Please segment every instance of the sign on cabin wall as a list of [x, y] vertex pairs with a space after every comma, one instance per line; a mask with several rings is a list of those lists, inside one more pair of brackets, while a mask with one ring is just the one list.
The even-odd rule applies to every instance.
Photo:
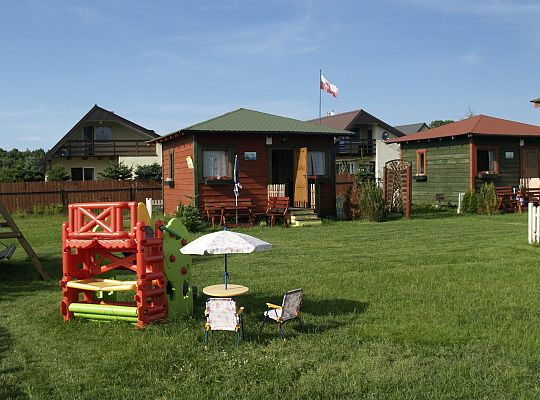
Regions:
[[254, 161], [257, 160], [257, 153], [255, 152], [244, 152], [244, 160], [250, 161]]

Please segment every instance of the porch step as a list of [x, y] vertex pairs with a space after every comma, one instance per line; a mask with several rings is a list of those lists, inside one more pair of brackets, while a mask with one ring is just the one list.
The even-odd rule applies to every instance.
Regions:
[[322, 224], [322, 221], [317, 215], [313, 209], [299, 208], [289, 208], [290, 220], [290, 225], [294, 227], [312, 225], [318, 225]]
[[315, 213], [315, 210], [314, 210], [310, 208], [297, 208], [289, 207], [289, 209], [288, 210], [290, 215], [311, 215]]
[[323, 224], [321, 219], [317, 217], [311, 218], [306, 218], [300, 217], [302, 218], [296, 218], [294, 222], [292, 220], [291, 222], [291, 226], [295, 227], [306, 226], [315, 225], [319, 225]]

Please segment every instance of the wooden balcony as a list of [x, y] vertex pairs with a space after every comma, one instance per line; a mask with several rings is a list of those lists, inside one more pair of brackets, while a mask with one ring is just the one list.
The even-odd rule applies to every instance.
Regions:
[[369, 139], [351, 140], [347, 138], [340, 138], [336, 146], [336, 155], [367, 156], [374, 155], [376, 152], [376, 140]]
[[156, 156], [156, 150], [155, 145], [147, 145], [146, 140], [95, 140], [91, 141], [83, 140], [69, 140], [54, 154], [58, 157], [68, 158], [73, 157], [102, 157], [125, 156]]

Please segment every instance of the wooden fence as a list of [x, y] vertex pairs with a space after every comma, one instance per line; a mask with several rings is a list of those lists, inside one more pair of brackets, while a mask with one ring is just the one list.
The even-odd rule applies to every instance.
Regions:
[[354, 174], [337, 174], [336, 177], [336, 196], [342, 196], [346, 195], [353, 186], [354, 182], [355, 176]]
[[155, 199], [162, 199], [162, 186], [160, 181], [148, 180], [129, 180], [127, 181], [87, 181], [65, 182], [32, 182], [0, 183], [0, 200], [10, 212], [17, 210], [31, 212], [37, 207], [42, 207], [54, 204], [62, 204], [65, 208], [68, 204], [82, 202], [125, 201], [135, 201], [144, 202], [147, 197]]

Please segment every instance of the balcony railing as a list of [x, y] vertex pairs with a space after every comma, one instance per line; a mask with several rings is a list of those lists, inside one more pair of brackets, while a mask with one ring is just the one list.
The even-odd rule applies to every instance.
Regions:
[[374, 155], [376, 151], [376, 140], [370, 139], [351, 140], [347, 139], [340, 138], [339, 142], [336, 145], [336, 155], [358, 155], [365, 156]]
[[85, 157], [94, 156], [99, 157], [122, 156], [156, 156], [156, 150], [155, 145], [147, 145], [145, 140], [95, 140], [91, 141], [83, 140], [69, 140], [57, 151], [56, 156], [63, 157]]

